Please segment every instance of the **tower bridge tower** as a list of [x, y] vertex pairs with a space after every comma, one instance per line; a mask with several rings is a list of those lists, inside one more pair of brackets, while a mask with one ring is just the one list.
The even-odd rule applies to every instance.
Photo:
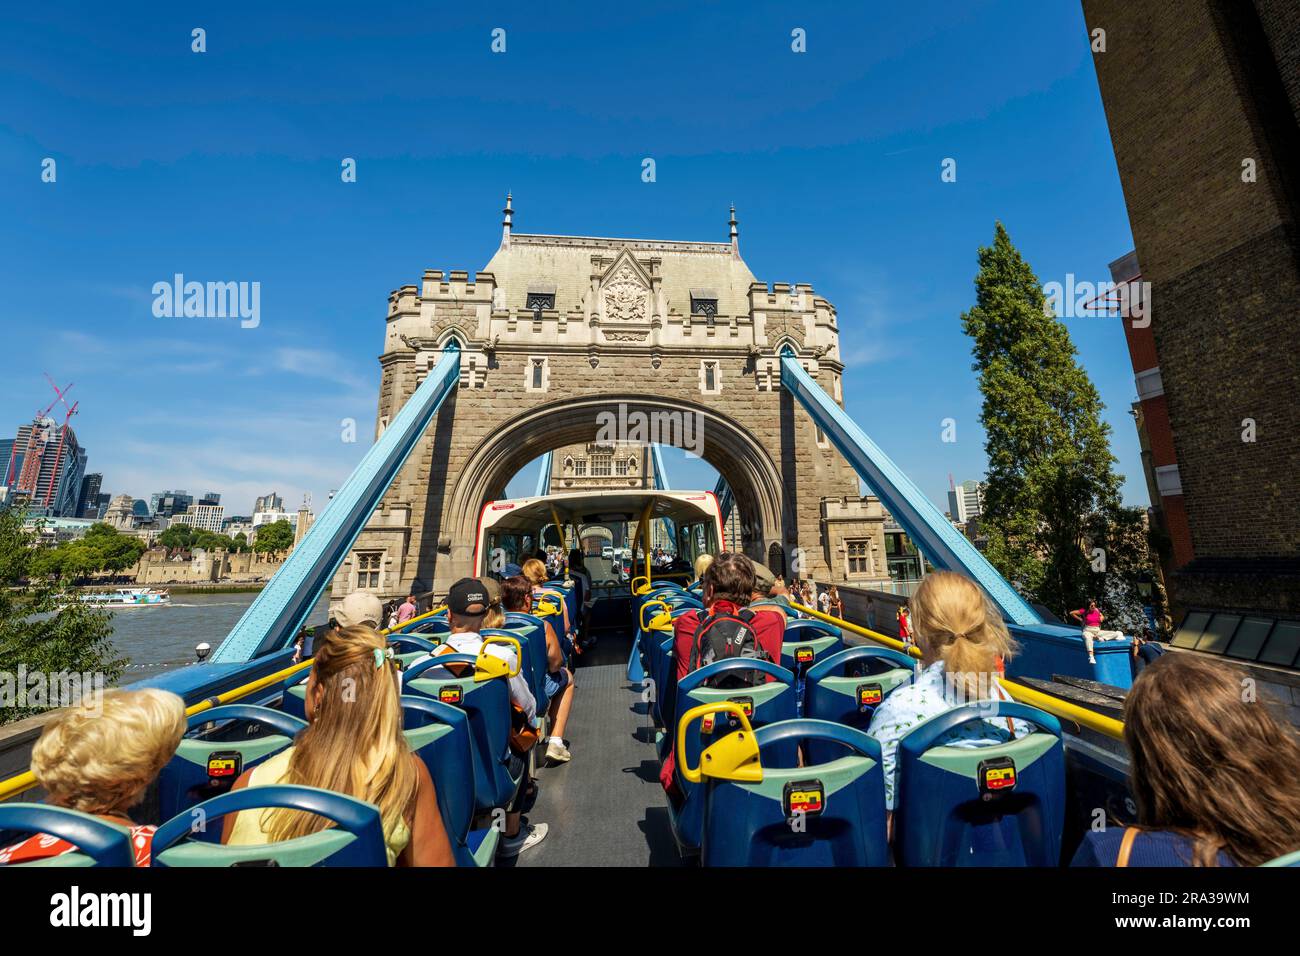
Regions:
[[[741, 520], [743, 550], [778, 573], [838, 581], [850, 580], [849, 533], [874, 537], [880, 509], [858, 495], [858, 477], [781, 386], [780, 355], [787, 347], [834, 400], [843, 404], [843, 373], [835, 308], [809, 285], [758, 281], [740, 255], [738, 223], [732, 208], [727, 242], [674, 241], [519, 233], [514, 230], [513, 199], [507, 196], [499, 248], [481, 272], [427, 270], [418, 285], [406, 285], [389, 294], [376, 437], [387, 426], [453, 338], [462, 351], [461, 380], [336, 573], [332, 594], [337, 601], [357, 587], [360, 573], [386, 597], [412, 589], [441, 592], [470, 570], [479, 512], [484, 502], [503, 497], [507, 482], [524, 466], [554, 448], [608, 440], [608, 422], [661, 424], [668, 434], [613, 436], [616, 441], [653, 441], [685, 447], [710, 463], [729, 482]], [[824, 498], [838, 502], [828, 513]]]

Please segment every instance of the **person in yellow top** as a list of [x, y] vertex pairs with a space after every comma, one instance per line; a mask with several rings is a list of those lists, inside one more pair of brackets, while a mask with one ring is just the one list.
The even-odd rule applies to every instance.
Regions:
[[[329, 631], [317, 646], [304, 702], [310, 727], [300, 733], [293, 746], [240, 776], [233, 789], [258, 785], [297, 784], [330, 790], [370, 802], [380, 808], [389, 866], [455, 866], [452, 850], [437, 804], [433, 781], [423, 762], [410, 751], [403, 734], [398, 674], [382, 636], [370, 626], [358, 625]], [[261, 845], [313, 834], [333, 824], [324, 817], [301, 811], [277, 808], [242, 811], [224, 818], [222, 842], [231, 845]]]

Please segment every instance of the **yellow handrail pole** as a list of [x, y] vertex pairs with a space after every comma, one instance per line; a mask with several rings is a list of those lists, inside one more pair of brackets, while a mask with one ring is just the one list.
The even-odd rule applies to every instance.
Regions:
[[561, 522], [558, 512], [554, 504], [551, 504], [550, 509], [552, 518], [557, 530], [557, 534], [561, 551], [567, 555], [564, 526]]
[[[187, 718], [201, 712], [230, 702], [283, 680], [312, 666], [312, 658], [298, 663], [216, 696], [207, 698], [187, 708], [185, 713]], [[38, 782], [30, 770], [0, 782], [0, 801], [36, 787]]]
[[[1123, 721], [1100, 714], [1005, 678], [1001, 678], [1000, 683], [1013, 699], [1030, 705], [1117, 740], [1123, 740]], [[823, 613], [815, 609], [791, 602], [791, 606], [808, 615], [897, 650], [905, 652], [918, 659], [922, 656], [919, 649], [893, 638]]]
[[649, 520], [654, 506], [655, 498], [651, 496], [643, 512], [641, 523], [644, 529], [644, 538], [643, 549], [645, 556], [645, 574], [648, 585], [652, 584], [651, 564], [650, 529]]

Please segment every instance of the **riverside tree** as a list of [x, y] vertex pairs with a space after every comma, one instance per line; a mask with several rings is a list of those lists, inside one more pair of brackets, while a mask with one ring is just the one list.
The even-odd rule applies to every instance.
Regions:
[[[43, 550], [36, 545], [35, 533], [24, 528], [22, 513], [14, 509], [0, 510], [0, 684], [13, 688], [20, 673], [53, 676], [63, 674], [97, 674], [106, 686], [120, 678], [125, 661], [119, 658], [111, 641], [111, 614], [80, 602], [67, 577], [42, 573], [34, 565]], [[47, 708], [36, 706], [17, 706], [14, 700], [0, 699], [0, 723], [31, 716]]]
[[1109, 447], [1110, 426], [1100, 419], [1104, 406], [1094, 385], [1077, 361], [1077, 353], [1066, 327], [1049, 311], [1040, 282], [1013, 244], [1003, 224], [997, 223], [992, 246], [980, 248], [975, 307], [962, 315], [963, 330], [972, 339], [973, 365], [983, 397], [981, 416], [989, 465], [980, 527], [988, 534], [987, 556], [1000, 573], [1061, 616], [1095, 596], [1116, 625], [1130, 631], [1141, 623], [1136, 584], [1152, 566], [1147, 549], [1142, 509], [1124, 509], [1120, 500], [1121, 479], [1112, 470], [1116, 461]]

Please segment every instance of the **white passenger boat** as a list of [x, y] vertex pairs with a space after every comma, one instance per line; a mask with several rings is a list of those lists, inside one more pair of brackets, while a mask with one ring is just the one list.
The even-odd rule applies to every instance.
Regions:
[[170, 593], [149, 588], [118, 588], [111, 591], [82, 594], [79, 599], [84, 603], [112, 608], [166, 605], [170, 603]]

